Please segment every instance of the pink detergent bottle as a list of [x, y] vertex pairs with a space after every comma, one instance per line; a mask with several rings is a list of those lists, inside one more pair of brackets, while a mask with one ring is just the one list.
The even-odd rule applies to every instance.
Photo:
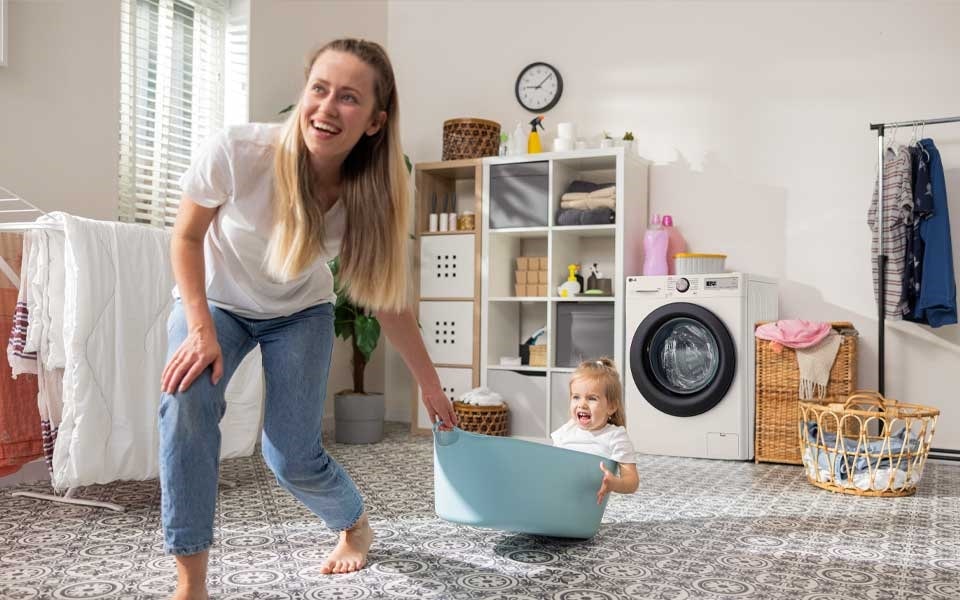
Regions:
[[647, 276], [654, 275], [668, 275], [667, 255], [669, 240], [668, 232], [661, 227], [661, 220], [659, 214], [655, 214], [651, 217], [650, 226], [644, 235], [643, 244], [644, 250], [643, 275]]
[[686, 247], [685, 240], [679, 231], [674, 226], [672, 217], [669, 215], [662, 216], [662, 227], [668, 234], [667, 260], [668, 268], [668, 273], [672, 275], [676, 274], [675, 263], [675, 258], [676, 254], [686, 252]]

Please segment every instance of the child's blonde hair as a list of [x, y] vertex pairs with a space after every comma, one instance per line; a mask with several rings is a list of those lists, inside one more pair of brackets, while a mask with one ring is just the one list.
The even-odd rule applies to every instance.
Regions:
[[615, 407], [615, 412], [609, 417], [608, 422], [617, 426], [625, 426], [625, 414], [620, 376], [614, 362], [609, 358], [603, 357], [599, 359], [584, 361], [580, 363], [572, 375], [570, 382], [571, 388], [574, 381], [586, 379], [602, 386], [604, 395], [611, 406]]

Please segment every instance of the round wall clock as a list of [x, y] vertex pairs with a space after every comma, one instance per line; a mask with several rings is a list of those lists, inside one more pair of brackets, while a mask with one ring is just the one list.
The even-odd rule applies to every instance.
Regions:
[[559, 71], [551, 65], [543, 62], [534, 62], [522, 69], [516, 81], [515, 90], [517, 101], [527, 110], [533, 112], [546, 112], [555, 106], [560, 99], [563, 89], [563, 82]]

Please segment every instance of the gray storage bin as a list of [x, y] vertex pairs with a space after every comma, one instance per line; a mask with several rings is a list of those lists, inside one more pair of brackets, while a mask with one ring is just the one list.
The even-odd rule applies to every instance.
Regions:
[[544, 226], [548, 225], [549, 207], [549, 167], [546, 161], [528, 163], [491, 165], [490, 170], [490, 228], [495, 229], [503, 228]]
[[613, 358], [614, 350], [614, 303], [580, 303], [566, 302], [557, 304], [556, 333], [556, 367], [575, 367], [583, 360], [597, 359], [604, 356]]

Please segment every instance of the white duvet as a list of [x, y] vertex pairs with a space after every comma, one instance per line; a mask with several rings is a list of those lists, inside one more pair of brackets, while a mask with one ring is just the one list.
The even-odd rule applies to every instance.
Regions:
[[[169, 258], [169, 233], [144, 226], [84, 219], [56, 212], [50, 217], [63, 223], [65, 232], [62, 335], [64, 356], [63, 413], [53, 458], [53, 485], [58, 489], [123, 480], [138, 480], [158, 477], [158, 431], [159, 384], [167, 349], [167, 320], [174, 301], [170, 293], [174, 284]], [[259, 432], [263, 388], [259, 349], [249, 354], [227, 387], [227, 412], [220, 426], [222, 434], [221, 459], [252, 454]]]

